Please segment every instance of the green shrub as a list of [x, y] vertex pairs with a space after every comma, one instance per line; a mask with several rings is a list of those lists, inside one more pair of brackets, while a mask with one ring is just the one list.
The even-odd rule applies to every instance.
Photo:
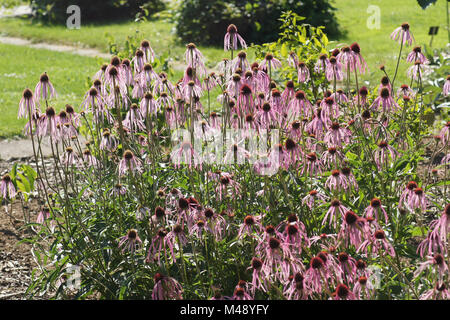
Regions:
[[236, 25], [240, 34], [244, 36], [245, 40], [249, 43], [259, 43], [276, 41], [281, 23], [279, 19], [283, 11], [290, 10], [297, 14], [306, 18], [304, 22], [316, 26], [324, 25], [326, 34], [332, 37], [339, 35], [338, 25], [334, 13], [334, 9], [328, 0], [306, 0], [302, 1], [290, 0], [252, 0], [248, 1], [232, 0], [185, 0], [180, 3], [176, 11], [175, 19], [177, 35], [184, 41], [190, 41], [199, 44], [221, 45], [223, 39], [217, 35], [224, 34], [228, 25], [232, 23]]
[[165, 6], [163, 0], [104, 0], [100, 1], [82, 0], [31, 0], [31, 7], [37, 19], [44, 22], [60, 23], [64, 23], [68, 17], [66, 10], [71, 5], [78, 5], [81, 10], [81, 22], [87, 22], [106, 21], [120, 19], [127, 19], [132, 18], [144, 8], [151, 14], [163, 10]]

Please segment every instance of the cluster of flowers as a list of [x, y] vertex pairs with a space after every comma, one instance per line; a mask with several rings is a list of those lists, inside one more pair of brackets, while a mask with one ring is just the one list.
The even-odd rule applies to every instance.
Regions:
[[[157, 74], [151, 64], [154, 60], [154, 53], [148, 41], [143, 41], [132, 60], [114, 57], [100, 69], [82, 104], [80, 115], [69, 105], [58, 114], [46, 101], [57, 95], [47, 74], [43, 74], [34, 91], [26, 89], [20, 102], [19, 117], [30, 118], [24, 132], [41, 138], [48, 135], [52, 141], [75, 141], [81, 119], [91, 112], [96, 129], [100, 128], [99, 147], [102, 152], [114, 154], [120, 143], [125, 147], [117, 167], [120, 176], [142, 173], [145, 163], [151, 163], [154, 131], [158, 114], [163, 114], [168, 129], [186, 127], [196, 134], [206, 134], [209, 130], [230, 128], [260, 132], [280, 129], [283, 143], [274, 146], [266, 156], [269, 161], [277, 161], [284, 170], [293, 170], [318, 182], [324, 172], [331, 172], [323, 186], [332, 194], [331, 198], [316, 190], [311, 190], [301, 203], [310, 209], [330, 203], [321, 225], [334, 229], [335, 234], [308, 235], [304, 225], [294, 213], [277, 226], [263, 225], [263, 216], [247, 215], [236, 230], [226, 219], [227, 214], [218, 214], [175, 189], [165, 196], [167, 206], [156, 208], [151, 221], [160, 227], [151, 241], [147, 256], [147, 262], [158, 262], [169, 251], [172, 261], [176, 261], [175, 250], [185, 246], [191, 237], [202, 238], [206, 232], [219, 242], [227, 234], [235, 233], [238, 239], [253, 239], [256, 244], [251, 264], [252, 282], [239, 282], [231, 299], [251, 299], [257, 290], [269, 291], [272, 283], [282, 283], [284, 296], [289, 299], [303, 299], [326, 296], [338, 299], [373, 298], [375, 287], [369, 279], [373, 274], [364, 260], [352, 257], [346, 252], [352, 246], [360, 256], [394, 257], [396, 253], [384, 230], [390, 219], [380, 199], [374, 198], [361, 215], [346, 207], [340, 199], [344, 194], [350, 196], [359, 188], [343, 150], [356, 139], [357, 122], [366, 135], [375, 135], [379, 141], [373, 156], [379, 170], [390, 167], [400, 153], [390, 142], [396, 137], [377, 128], [388, 126], [394, 114], [402, 109], [398, 104], [401, 99], [405, 108], [416, 93], [409, 85], [402, 85], [395, 93], [392, 80], [383, 76], [376, 98], [372, 100], [366, 87], [358, 88], [355, 95], [336, 88], [336, 84], [349, 79], [351, 74], [364, 74], [368, 69], [357, 43], [321, 55], [312, 71], [292, 51], [287, 62], [297, 70], [297, 83], [309, 84], [312, 72], [322, 75], [335, 86], [333, 91], [324, 88], [322, 98], [312, 101], [305, 91], [295, 89], [295, 81], [289, 80], [282, 90], [272, 79], [272, 73], [282, 66], [282, 62], [269, 52], [262, 61], [250, 63], [244, 51], [239, 52], [233, 60], [223, 60], [221, 74], [207, 73], [202, 53], [192, 43], [187, 45], [185, 56], [187, 66], [183, 78], [174, 85], [164, 73]], [[448, 271], [446, 263], [450, 209], [448, 204], [440, 218], [432, 223], [432, 230], [419, 247], [421, 255], [428, 254], [428, 260], [418, 270], [417, 276], [429, 266], [436, 267], [440, 277], [435, 289], [425, 293], [424, 297], [450, 297], [443, 280]], [[399, 208], [424, 213], [428, 207], [428, 200], [424, 190], [411, 180], [403, 191], [398, 189]], [[217, 182], [216, 192], [219, 199], [239, 197], [241, 186], [232, 173], [210, 170], [209, 179]], [[175, 279], [158, 273], [155, 277], [154, 299], [182, 298], [182, 287]], [[67, 146], [60, 160], [65, 165], [101, 166], [89, 148], [82, 152], [78, 143], [75, 148]], [[412, 79], [423, 78], [428, 60], [416, 46], [406, 59], [413, 64], [409, 73]], [[202, 160], [188, 140], [171, 154], [184, 154], [184, 162], [191, 168], [202, 169]], [[222, 112], [207, 112], [200, 98], [218, 86], [222, 90], [218, 100], [222, 105]], [[226, 50], [238, 50], [238, 43], [246, 49], [246, 44], [232, 24], [227, 30], [224, 46]], [[137, 245], [142, 243], [137, 230], [133, 229], [118, 241], [121, 248], [134, 252]], [[413, 38], [408, 25], [404, 24], [390, 36], [404, 44], [412, 45]], [[6, 175], [2, 180], [0, 189], [4, 196], [14, 197], [15, 192]], [[445, 146], [450, 141], [450, 122], [440, 131], [440, 141]], [[236, 143], [231, 150], [248, 158], [247, 152]], [[126, 188], [119, 184], [113, 189], [116, 195], [126, 194]], [[450, 77], [443, 87], [444, 95], [450, 94]], [[258, 174], [268, 162], [253, 165]], [[309, 249], [316, 245], [321, 251], [314, 256]], [[47, 210], [39, 219], [41, 223], [50, 216]], [[450, 162], [450, 153], [442, 160], [443, 165]], [[46, 102], [46, 111], [41, 113], [40, 104]], [[136, 152], [131, 146], [134, 140], [139, 147]], [[305, 251], [310, 260], [305, 264]], [[121, 110], [127, 111], [123, 120]]]

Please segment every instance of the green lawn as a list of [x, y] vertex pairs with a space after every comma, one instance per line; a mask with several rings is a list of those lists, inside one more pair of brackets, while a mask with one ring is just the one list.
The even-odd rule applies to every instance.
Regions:
[[[336, 14], [342, 29], [346, 32], [346, 36], [330, 44], [330, 48], [356, 42], [360, 44], [363, 56], [369, 65], [370, 72], [361, 78], [375, 86], [383, 75], [377, 66], [384, 64], [388, 73], [392, 75], [394, 71], [399, 48], [399, 44], [389, 38], [392, 31], [404, 22], [409, 23], [417, 45], [428, 45], [429, 41], [428, 30], [431, 25], [440, 25], [439, 33], [433, 41], [433, 48], [444, 47], [447, 43], [446, 18], [446, 1], [442, 0], [425, 10], [421, 9], [415, 0], [373, 0], [369, 1], [335, 0], [334, 5], [337, 9]], [[101, 62], [89, 58], [41, 50], [34, 50], [11, 46], [0, 45], [0, 57], [2, 55], [0, 84], [4, 93], [0, 96], [1, 108], [7, 121], [0, 121], [2, 125], [0, 131], [0, 136], [7, 136], [20, 133], [22, 124], [15, 120], [18, 102], [24, 86], [34, 87], [40, 73], [47, 70], [53, 80], [60, 95], [58, 104], [63, 105], [67, 103], [79, 104], [86, 85], [86, 77], [92, 75]], [[31, 23], [29, 20], [17, 18], [0, 19], [0, 34], [31, 39], [36, 42], [42, 41], [92, 47], [108, 53], [108, 34], [114, 37], [117, 43], [122, 44], [128, 36], [139, 30], [142, 39], [149, 39], [156, 53], [169, 52], [172, 59], [183, 62], [184, 44], [178, 43], [172, 32], [174, 25], [161, 19], [142, 23], [126, 22], [103, 25], [82, 25], [81, 30], [70, 30], [63, 26], [48, 26]], [[222, 48], [200, 47], [207, 60], [207, 66], [213, 67], [224, 57], [229, 55], [224, 53]], [[367, 11], [369, 5], [380, 7], [380, 29], [369, 29], [366, 24], [370, 15]], [[403, 61], [400, 64], [397, 85], [407, 81], [406, 70], [409, 65]], [[183, 71], [178, 70], [173, 79], [178, 79]], [[407, 47], [402, 54], [405, 58], [411, 49]]]
[[0, 99], [0, 111], [1, 115], [0, 126], [0, 138], [21, 134], [25, 120], [17, 120], [18, 107], [22, 92], [27, 87], [33, 90], [37, 83], [41, 73], [47, 72], [58, 94], [58, 98], [51, 101], [51, 105], [55, 106], [58, 111], [67, 104], [72, 104], [78, 110], [83, 96], [87, 89], [87, 77], [93, 76], [98, 68], [98, 62], [93, 58], [77, 56], [71, 54], [54, 52], [46, 50], [34, 49], [11, 45], [0, 44], [0, 86], [1, 90]]

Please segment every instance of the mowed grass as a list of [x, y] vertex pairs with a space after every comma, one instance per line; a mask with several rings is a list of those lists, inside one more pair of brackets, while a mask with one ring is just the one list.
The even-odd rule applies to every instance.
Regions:
[[[19, 102], [23, 91], [27, 87], [34, 90], [40, 76], [43, 72], [47, 72], [57, 92], [58, 97], [50, 102], [50, 105], [55, 107], [57, 112], [67, 104], [71, 104], [78, 110], [83, 97], [87, 89], [87, 78], [93, 76], [98, 68], [98, 62], [96, 59], [68, 54], [39, 49], [34, 49], [18, 46], [0, 44], [0, 86], [1, 90], [0, 97], [0, 138], [10, 137], [17, 135], [21, 135], [26, 119], [17, 120]], [[40, 107], [44, 112], [44, 106]]]
[[[410, 29], [415, 39], [415, 45], [425, 46], [429, 47], [430, 37], [428, 33], [430, 26], [439, 26], [438, 34], [433, 39], [432, 48], [444, 48], [448, 41], [446, 14], [446, 0], [441, 0], [424, 10], [418, 4], [416, 0], [373, 0], [367, 1], [335, 0], [334, 5], [337, 9], [336, 14], [339, 23], [343, 30], [347, 32], [347, 36], [333, 43], [330, 47], [340, 44], [350, 44], [356, 41], [361, 47], [361, 53], [368, 64], [370, 72], [361, 79], [370, 80], [372, 85], [376, 85], [383, 75], [378, 66], [385, 65], [387, 73], [393, 76], [395, 69], [400, 47], [399, 43], [391, 40], [390, 35], [396, 27], [407, 21], [410, 25]], [[398, 84], [407, 80], [407, 68], [412, 65], [405, 62], [406, 55], [411, 52], [412, 47], [403, 47], [403, 51], [396, 82]], [[369, 29], [367, 23], [369, 17], [373, 16], [374, 12], [367, 13], [369, 6], [377, 6], [380, 10], [380, 29]]]

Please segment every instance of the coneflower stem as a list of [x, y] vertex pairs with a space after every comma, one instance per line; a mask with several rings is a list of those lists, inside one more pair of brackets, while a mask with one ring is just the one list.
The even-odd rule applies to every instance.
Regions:
[[394, 83], [397, 75], [399, 64], [399, 63], [401, 56], [403, 46], [403, 42], [405, 34], [405, 31], [402, 30], [402, 38], [401, 43], [400, 50], [399, 54], [395, 71], [394, 76], [392, 82], [392, 94], [394, 91]]

